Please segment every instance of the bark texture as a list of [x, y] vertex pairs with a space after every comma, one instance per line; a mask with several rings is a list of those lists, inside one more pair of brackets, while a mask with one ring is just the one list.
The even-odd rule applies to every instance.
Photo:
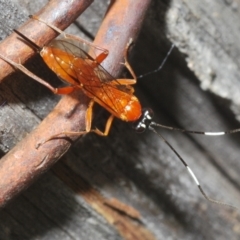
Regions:
[[[135, 133], [127, 123], [115, 120], [109, 136], [105, 138], [91, 134], [79, 139], [56, 165], [25, 191], [0, 211], [0, 239], [148, 239], [240, 239], [239, 211], [226, 207], [211, 204], [203, 198], [184, 167], [168, 147], [153, 132], [147, 132], [141, 135]], [[213, 131], [233, 129], [239, 127], [239, 68], [239, 19], [240, 4], [236, 1], [168, 1], [152, 1], [140, 34], [130, 54], [130, 61], [138, 76], [155, 69], [160, 65], [173, 42], [176, 47], [161, 71], [144, 78], [140, 78], [136, 86], [136, 94], [140, 99], [144, 107], [152, 107], [155, 112], [155, 121], [164, 124], [187, 129]], [[195, 172], [207, 194], [212, 197], [233, 204], [240, 209], [240, 180], [239, 176], [240, 166], [239, 134], [220, 137], [197, 136], [166, 131], [160, 131], [174, 147]], [[43, 87], [17, 71], [2, 81], [0, 87], [0, 149], [2, 157], [35, 128], [52, 109], [59, 99]], [[33, 14], [42, 8], [47, 1], [16, 1], [0, 1], [1, 13], [1, 37], [5, 38], [5, 33], [10, 31], [6, 27], [14, 28], [26, 21], [28, 14]], [[106, 1], [96, 1], [71, 27], [70, 32], [86, 38], [95, 36], [107, 8]], [[60, 84], [54, 76], [44, 65], [37, 55], [27, 63], [26, 67], [55, 86]], [[94, 125], [100, 128], [105, 124], [105, 111], [96, 111]], [[113, 32], [117, 29], [108, 27]], [[115, 71], [110, 65], [110, 71]]]

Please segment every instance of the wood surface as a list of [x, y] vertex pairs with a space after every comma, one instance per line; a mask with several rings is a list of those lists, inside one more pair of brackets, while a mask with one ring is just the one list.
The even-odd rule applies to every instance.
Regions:
[[[202, 196], [185, 169], [176, 157], [158, 137], [150, 131], [140, 135], [134, 132], [130, 124], [115, 120], [109, 136], [105, 138], [90, 133], [72, 144], [71, 148], [59, 162], [30, 187], [0, 211], [0, 239], [163, 239], [239, 239], [240, 231], [240, 212], [233, 209], [209, 203]], [[136, 89], [136, 94], [140, 99], [143, 106], [153, 108], [155, 113], [155, 121], [164, 124], [188, 129], [214, 131], [238, 128], [240, 87], [239, 82], [239, 16], [240, 6], [238, 1], [170, 1], [156, 1], [152, 3], [137, 41], [132, 48], [130, 62], [138, 75], [154, 70], [160, 65], [173, 42], [177, 46], [160, 72], [139, 80]], [[240, 165], [239, 134], [220, 137], [206, 137], [159, 130], [187, 162], [196, 174], [208, 195], [216, 199], [229, 203], [240, 208], [239, 175]], [[57, 103], [60, 97], [55, 96], [43, 87], [17, 70], [0, 84], [0, 133], [0, 149], [2, 157], [38, 125]], [[6, 26], [16, 28], [28, 19], [28, 15], [34, 13], [43, 7], [47, 1], [16, 1], [0, 1], [1, 15], [1, 37], [5, 38], [10, 31]], [[95, 1], [72, 27], [69, 31], [86, 38], [95, 36], [107, 8], [106, 1]], [[44, 65], [38, 55], [24, 66], [56, 86], [61, 83]], [[105, 112], [100, 110], [95, 115], [94, 125], [103, 127]], [[83, 29], [87, 36], [79, 30], [79, 26]]]

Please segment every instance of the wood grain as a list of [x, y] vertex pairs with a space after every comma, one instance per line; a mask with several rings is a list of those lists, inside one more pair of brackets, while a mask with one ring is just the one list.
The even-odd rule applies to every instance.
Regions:
[[[174, 1], [153, 1], [151, 8], [147, 15], [142, 31], [132, 51], [131, 62], [138, 75], [157, 68], [166, 54], [172, 41], [176, 45], [176, 49], [160, 72], [138, 82], [136, 90], [143, 106], [150, 106], [155, 110], [155, 122], [191, 129], [211, 131], [232, 129], [239, 126], [236, 117], [238, 113], [239, 69], [239, 47], [238, 40], [239, 8], [238, 1], [227, 2], [213, 1]], [[116, 119], [109, 137], [104, 139], [91, 133], [74, 144], [62, 161], [73, 173], [80, 176], [106, 198], [114, 198], [135, 209], [142, 215], [141, 224], [158, 239], [240, 239], [239, 213], [231, 209], [208, 203], [201, 195], [184, 168], [169, 149], [151, 131], [141, 135], [135, 134], [129, 125]], [[99, 214], [82, 196], [57, 178], [55, 173], [61, 174], [59, 165], [53, 172], [49, 172], [0, 212], [0, 239], [123, 239], [116, 228], [108, 223], [103, 215]], [[234, 204], [240, 208], [239, 181], [239, 136], [215, 137], [194, 136], [171, 132], [161, 131], [193, 169], [208, 194], [217, 199]], [[50, 93], [30, 79], [26, 79], [21, 73], [16, 73], [1, 86], [0, 95], [2, 101], [8, 100], [0, 109], [0, 130], [3, 134], [0, 139], [0, 148], [3, 155], [32, 130], [51, 109], [56, 101]], [[106, 8], [105, 1], [95, 1], [95, 5], [88, 9], [88, 15], [79, 20], [83, 27], [94, 36], [97, 30], [96, 23], [100, 24]], [[57, 80], [41, 65], [39, 59], [34, 59], [27, 66], [42, 76], [46, 76], [54, 84], [58, 84]], [[95, 114], [97, 126], [101, 125], [101, 118], [105, 113]], [[202, 91], [201, 84], [210, 91]], [[27, 12], [27, 6], [21, 5]], [[17, 15], [18, 17], [24, 12], [20, 11]]]

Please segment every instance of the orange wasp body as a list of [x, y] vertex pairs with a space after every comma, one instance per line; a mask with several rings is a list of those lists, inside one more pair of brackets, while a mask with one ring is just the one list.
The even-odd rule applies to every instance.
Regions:
[[[68, 94], [76, 89], [80, 89], [91, 99], [86, 114], [86, 132], [92, 131], [104, 136], [108, 135], [114, 116], [124, 121], [135, 121], [139, 119], [142, 113], [142, 109], [139, 100], [133, 95], [134, 89], [129, 85], [136, 84], [136, 77], [132, 69], [127, 60], [127, 53], [130, 41], [125, 50], [125, 64], [129, 71], [133, 75], [134, 79], [116, 79], [103, 68], [100, 64], [108, 55], [108, 50], [101, 48], [73, 35], [67, 34], [54, 26], [43, 21], [34, 16], [33, 18], [42, 22], [61, 34], [58, 38], [54, 40], [48, 45], [41, 48], [21, 33], [16, 30], [13, 30], [27, 41], [32, 46], [39, 51], [40, 55], [51, 70], [62, 80], [69, 84], [69, 86], [58, 88], [54, 88], [46, 82], [30, 72], [21, 65], [15, 63], [0, 54], [1, 59], [2, 58], [42, 84], [47, 87], [56, 94]], [[95, 102], [97, 103], [107, 110], [111, 115], [107, 121], [104, 133], [97, 129], [91, 131], [92, 115], [92, 109]]]
[[[115, 79], [94, 59], [81, 56], [74, 54], [77, 49], [83, 56], [83, 50], [72, 43], [71, 47], [76, 49], [71, 51], [67, 48], [71, 43], [61, 40], [55, 40], [49, 45], [51, 46], [44, 47], [40, 54], [46, 63], [57, 75], [59, 77], [68, 83], [70, 83], [73, 88], [80, 88], [85, 94], [107, 110], [114, 116], [124, 121], [135, 121], [141, 116], [141, 107], [139, 101], [133, 94], [134, 89], [123, 83], [130, 80], [127, 79]], [[58, 92], [64, 93], [62, 90]]]

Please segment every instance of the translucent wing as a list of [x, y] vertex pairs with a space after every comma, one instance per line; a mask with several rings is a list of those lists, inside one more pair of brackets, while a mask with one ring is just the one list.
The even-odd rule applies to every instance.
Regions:
[[[96, 53], [96, 48], [92, 45], [88, 45], [81, 41], [80, 42], [73, 39], [66, 41], [66, 38], [54, 40], [50, 45], [47, 46], [51, 52], [51, 57], [48, 64], [53, 71], [56, 72], [59, 77], [68, 83], [77, 86], [84, 91], [87, 96], [94, 99], [102, 106], [115, 115], [118, 116], [122, 113], [131, 99], [133, 91], [132, 87], [123, 85], [119, 82], [100, 65], [101, 64], [96, 63], [95, 58], [87, 52]], [[52, 59], [54, 59], [54, 67], [49, 65], [53, 64]]]
[[[56, 39], [51, 42], [48, 46], [54, 49], [61, 49], [64, 53], [64, 57], [59, 55], [59, 53], [56, 53], [56, 50], [53, 50], [54, 59], [58, 58], [66, 64], [68, 68], [72, 68], [74, 71], [74, 78], [77, 82], [82, 83], [81, 79], [85, 78], [89, 80], [94, 79], [94, 81], [99, 81], [103, 83], [110, 82], [115, 82], [111, 86], [123, 91], [130, 92], [130, 88], [125, 86], [121, 84], [109, 73], [99, 64], [94, 63], [95, 58], [100, 54], [106, 50], [91, 44], [91, 45], [83, 40], [81, 41], [73, 39], [67, 39], [64, 37], [59, 38], [61, 39]], [[81, 77], [80, 75], [81, 72]]]
[[91, 43], [80, 38], [72, 38], [75, 37], [71, 35], [70, 34], [71, 38], [66, 37], [70, 35], [63, 36], [61, 35], [56, 39], [54, 40], [48, 45], [52, 47], [58, 48], [75, 56], [80, 58], [93, 60], [97, 58], [97, 56], [103, 53], [107, 54], [108, 56], [108, 50], [99, 47], [92, 44]]

